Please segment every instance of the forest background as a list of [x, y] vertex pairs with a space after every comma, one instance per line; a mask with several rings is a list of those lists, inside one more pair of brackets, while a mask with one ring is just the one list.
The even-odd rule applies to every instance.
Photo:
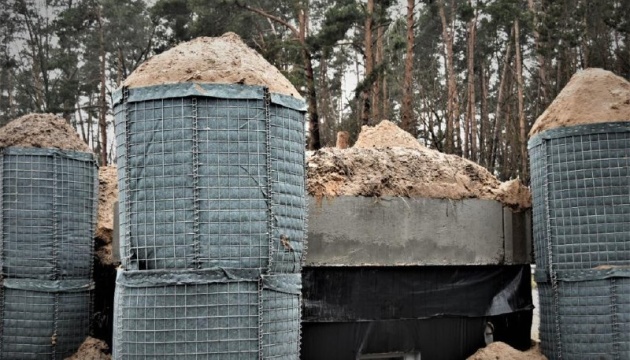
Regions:
[[0, 125], [28, 112], [58, 113], [76, 128], [82, 138], [99, 154], [101, 165], [114, 161], [114, 150], [111, 94], [127, 76], [146, 59], [184, 41], [201, 36], [219, 36], [231, 30], [285, 74], [300, 91], [308, 104], [308, 149], [334, 145], [337, 131], [346, 130], [354, 141], [362, 125], [374, 125], [384, 118], [395, 122], [429, 147], [468, 158], [486, 167], [503, 180], [519, 177], [528, 183], [527, 137], [531, 125], [578, 70], [590, 67], [600, 67], [630, 79], [630, 0], [225, 0], [0, 0]]

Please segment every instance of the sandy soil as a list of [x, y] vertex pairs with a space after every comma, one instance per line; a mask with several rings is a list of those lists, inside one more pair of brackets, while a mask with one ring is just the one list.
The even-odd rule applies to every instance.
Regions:
[[21, 147], [54, 148], [87, 152], [91, 152], [90, 148], [83, 141], [75, 129], [62, 118], [52, 114], [27, 114], [10, 122], [0, 129], [0, 148], [9, 147]]
[[220, 37], [201, 37], [182, 43], [175, 47], [151, 58], [144, 63], [125, 80], [124, 85], [132, 88], [154, 85], [188, 82], [257, 85], [266, 86], [273, 92], [293, 96], [301, 99], [300, 94], [290, 82], [284, 77], [280, 71], [268, 62], [258, 53], [246, 45], [239, 36], [233, 33], [227, 33]]
[[479, 350], [466, 360], [547, 360], [547, 358], [541, 353], [539, 345], [535, 344], [530, 350], [523, 352], [517, 350], [502, 342], [495, 342]]
[[307, 159], [307, 189], [309, 194], [318, 198], [344, 195], [357, 196], [395, 196], [457, 199], [474, 198], [497, 200], [516, 210], [531, 208], [531, 198], [529, 189], [516, 180], [502, 183], [486, 169], [473, 162], [454, 155], [449, 155], [424, 147], [410, 135], [388, 121], [384, 121], [374, 128], [364, 127], [355, 145], [349, 149], [324, 148], [316, 152]]
[[105, 342], [91, 337], [88, 337], [80, 347], [77, 352], [73, 355], [64, 360], [111, 360], [111, 356], [109, 353], [109, 348]]
[[630, 121], [630, 82], [606, 70], [591, 68], [576, 73], [552, 103], [536, 121], [530, 132], [530, 136], [549, 129], [591, 123], [611, 122]]
[[96, 254], [102, 265], [116, 265], [112, 255], [113, 216], [113, 205], [118, 198], [117, 177], [117, 170], [115, 166], [108, 166], [99, 168], [99, 195], [98, 218], [96, 232], [95, 236], [96, 240]]

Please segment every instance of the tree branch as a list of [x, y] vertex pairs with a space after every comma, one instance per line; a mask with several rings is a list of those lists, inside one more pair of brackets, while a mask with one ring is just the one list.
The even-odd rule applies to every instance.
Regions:
[[297, 39], [300, 39], [300, 33], [297, 28], [285, 20], [274, 15], [270, 14], [265, 11], [261, 9], [252, 7], [248, 5], [240, 3], [241, 2], [236, 2], [236, 5], [247, 10], [258, 14], [268, 19], [276, 22], [284, 26], [290, 30]]

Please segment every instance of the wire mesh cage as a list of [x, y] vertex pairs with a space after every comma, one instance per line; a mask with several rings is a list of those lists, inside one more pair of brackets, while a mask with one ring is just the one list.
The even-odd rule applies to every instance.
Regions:
[[299, 296], [301, 278], [296, 274], [270, 278], [256, 277], [256, 272], [212, 270], [133, 271], [119, 271], [117, 281], [114, 332], [113, 359], [299, 359]]
[[0, 188], [2, 192], [1, 210], [0, 259], [3, 276], [11, 278], [33, 278], [44, 279], [91, 278], [93, 255], [93, 237], [96, 220], [98, 176], [96, 160], [92, 154], [51, 149], [21, 148], [3, 148], [0, 154]]
[[91, 299], [92, 283], [84, 280], [42, 280], [20, 279], [4, 279], [0, 289], [0, 359], [62, 359], [73, 354], [88, 335], [90, 330]]
[[536, 280], [539, 284], [541, 313], [541, 345], [546, 356], [551, 359], [589, 359], [594, 358], [613, 359], [630, 357], [630, 266], [630, 123], [600, 123], [548, 130], [530, 139], [529, 145], [532, 179], [534, 238], [536, 265]]
[[613, 272], [594, 271], [589, 274], [563, 274], [555, 290], [551, 282], [539, 282], [541, 317], [540, 330], [541, 346], [544, 354], [550, 359], [630, 359], [630, 270]]
[[266, 269], [279, 273], [299, 272], [304, 246], [306, 204], [304, 190], [304, 103], [292, 97], [269, 93], [266, 88], [251, 86], [186, 83], [119, 90], [115, 99], [115, 114], [119, 179], [121, 235], [121, 253], [123, 263], [129, 270], [217, 268]]

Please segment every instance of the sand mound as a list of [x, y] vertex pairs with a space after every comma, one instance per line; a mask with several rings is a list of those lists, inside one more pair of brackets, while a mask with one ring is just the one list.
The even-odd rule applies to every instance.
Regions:
[[601, 69], [591, 68], [576, 73], [552, 103], [536, 121], [530, 132], [530, 136], [549, 129], [591, 123], [611, 122], [630, 121], [630, 82], [610, 72]]
[[547, 360], [547, 358], [541, 353], [538, 345], [534, 345], [530, 350], [523, 352], [517, 350], [502, 342], [495, 342], [479, 350], [466, 360]]
[[[529, 190], [518, 181], [511, 181], [503, 184], [486, 169], [473, 162], [454, 155], [448, 155], [426, 148], [394, 124], [387, 122], [373, 128], [364, 128], [355, 147], [346, 150], [331, 148], [320, 149], [307, 159], [308, 167], [307, 191], [311, 195], [319, 198], [343, 195], [358, 196], [396, 196], [456, 199], [475, 198], [497, 200], [516, 210], [526, 209], [532, 206]], [[400, 147], [404, 143], [409, 147]]]
[[109, 347], [104, 341], [100, 340], [90, 337], [88, 337], [80, 347], [77, 352], [73, 355], [64, 360], [111, 360], [111, 356], [109, 353]]
[[117, 175], [117, 168], [114, 166], [108, 166], [99, 168], [99, 194], [98, 217], [96, 232], [96, 253], [102, 265], [116, 265], [112, 253], [113, 217], [113, 205], [118, 198]]
[[54, 148], [87, 152], [91, 152], [90, 148], [83, 141], [79, 136], [75, 129], [62, 118], [51, 114], [27, 114], [10, 122], [0, 129], [0, 148], [9, 147], [21, 147]]
[[141, 65], [125, 80], [124, 85], [133, 88], [154, 85], [188, 82], [256, 85], [267, 86], [271, 92], [284, 94], [301, 98], [294, 86], [283, 76], [281, 72], [268, 62], [258, 53], [246, 45], [239, 36], [233, 33], [227, 33], [220, 37], [201, 37], [182, 43], [175, 47], [151, 58]]
[[355, 148], [380, 148], [401, 147], [422, 150], [427, 149], [419, 143], [411, 134], [402, 130], [395, 124], [387, 120], [382, 120], [379, 124], [373, 127], [367, 126], [362, 126], [361, 131], [357, 140], [353, 146]]

